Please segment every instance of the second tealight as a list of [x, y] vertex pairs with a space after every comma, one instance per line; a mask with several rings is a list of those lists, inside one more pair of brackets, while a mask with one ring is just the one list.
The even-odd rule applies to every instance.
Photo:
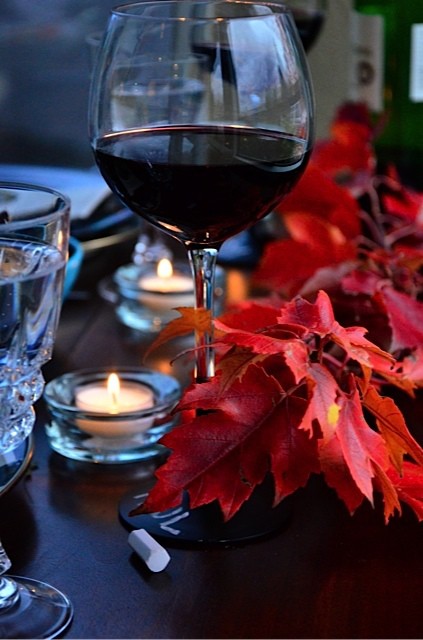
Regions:
[[[116, 314], [122, 323], [134, 329], [144, 332], [159, 332], [167, 323], [178, 315], [176, 308], [194, 306], [193, 280], [190, 272], [189, 265], [178, 261], [173, 264], [165, 257], [155, 265], [138, 266], [134, 264], [125, 265], [117, 270], [114, 275], [114, 280], [117, 290]], [[215, 314], [219, 314], [223, 308], [225, 291], [225, 271], [218, 266], [216, 274], [215, 301]]]

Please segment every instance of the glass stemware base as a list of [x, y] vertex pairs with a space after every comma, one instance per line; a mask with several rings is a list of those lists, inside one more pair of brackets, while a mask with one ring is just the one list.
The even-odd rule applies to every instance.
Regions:
[[[1, 576], [0, 581], [0, 638], [54, 638], [61, 634], [69, 625], [73, 616], [73, 606], [65, 595], [46, 583], [31, 579], [18, 576]], [[25, 626], [23, 631], [22, 622], [23, 617], [25, 621]]]

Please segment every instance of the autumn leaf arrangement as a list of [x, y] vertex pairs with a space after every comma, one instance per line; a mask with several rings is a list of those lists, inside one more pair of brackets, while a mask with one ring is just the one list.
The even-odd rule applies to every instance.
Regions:
[[[168, 459], [156, 472], [157, 480], [145, 503], [135, 511], [161, 511], [180, 505], [184, 491], [189, 495], [191, 509], [217, 500], [226, 521], [231, 518], [269, 474], [274, 482], [274, 505], [307, 484], [313, 474], [321, 474], [352, 515], [365, 500], [374, 505], [376, 493], [381, 494], [385, 522], [400, 514], [405, 503], [413, 510], [419, 521], [423, 520], [423, 450], [409, 429], [402, 413], [389, 391], [393, 388], [413, 402], [423, 384], [423, 305], [422, 298], [423, 234], [423, 196], [401, 185], [393, 166], [379, 176], [374, 148], [376, 129], [363, 106], [344, 105], [334, 119], [330, 139], [318, 144], [302, 180], [280, 206], [285, 233], [269, 242], [253, 277], [265, 295], [247, 301], [214, 320], [216, 375], [206, 383], [189, 385], [176, 409], [181, 415], [181, 424], [161, 440], [171, 450]], [[211, 319], [194, 310], [180, 309], [181, 316], [167, 326], [158, 341], [192, 330], [204, 331]]]

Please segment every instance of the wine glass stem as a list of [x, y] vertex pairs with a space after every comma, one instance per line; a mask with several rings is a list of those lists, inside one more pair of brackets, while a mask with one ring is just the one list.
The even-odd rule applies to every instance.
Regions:
[[17, 584], [12, 580], [2, 575], [5, 572], [11, 567], [11, 562], [0, 540], [0, 613], [14, 605], [19, 596]]
[[7, 571], [11, 566], [11, 562], [0, 540], [0, 575]]
[[[188, 249], [188, 255], [194, 280], [195, 302], [195, 309], [207, 309], [213, 318], [214, 282], [218, 249], [212, 248], [201, 248], [199, 249]], [[212, 327], [209, 332], [197, 332], [195, 336], [196, 356], [196, 368], [195, 377], [197, 382], [205, 382], [214, 376], [214, 353], [211, 345], [213, 338]]]

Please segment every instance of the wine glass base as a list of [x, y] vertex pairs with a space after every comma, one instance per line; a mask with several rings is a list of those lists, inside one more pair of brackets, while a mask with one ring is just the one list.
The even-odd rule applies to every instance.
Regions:
[[69, 625], [73, 616], [73, 606], [67, 597], [62, 593], [46, 583], [24, 577], [8, 575], [7, 577], [12, 579], [18, 584], [19, 596], [15, 604], [0, 611], [0, 637], [5, 639], [16, 638], [54, 638], [61, 634]]
[[287, 527], [291, 519], [292, 511], [292, 503], [288, 497], [275, 507], [272, 506], [273, 496], [273, 488], [270, 481], [266, 481], [256, 489], [251, 497], [229, 521], [224, 521], [218, 503], [214, 502], [195, 509], [190, 509], [187, 494], [180, 506], [163, 512], [130, 516], [131, 510], [138, 506], [143, 496], [138, 491], [125, 495], [121, 501], [119, 510], [120, 516], [125, 525], [132, 529], [145, 529], [154, 537], [161, 538], [168, 542], [204, 545], [239, 543], [251, 541], [273, 534]]

